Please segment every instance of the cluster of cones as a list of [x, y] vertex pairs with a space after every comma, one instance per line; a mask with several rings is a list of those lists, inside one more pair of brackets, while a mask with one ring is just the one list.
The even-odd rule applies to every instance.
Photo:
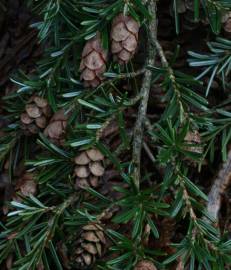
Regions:
[[[94, 266], [95, 261], [104, 255], [107, 244], [107, 238], [104, 231], [104, 226], [99, 222], [92, 222], [84, 226], [83, 226], [77, 240], [72, 243], [68, 249], [65, 245], [65, 256], [67, 263], [67, 268], [76, 269], [93, 269], [93, 264]], [[157, 270], [157, 269], [153, 262], [146, 259], [144, 259], [137, 262], [133, 270]]]
[[[38, 96], [32, 96], [29, 100], [25, 107], [25, 111], [21, 115], [21, 124], [26, 133], [35, 134], [42, 131], [50, 140], [56, 144], [62, 144], [63, 142], [68, 119], [68, 115], [62, 109], [52, 115], [51, 110], [46, 100]], [[103, 255], [106, 244], [106, 239], [102, 225], [97, 223], [91, 223], [83, 227], [78, 239], [75, 243], [74, 248], [70, 256], [71, 264], [79, 269], [90, 269], [94, 262]], [[112, 23], [111, 36], [111, 52], [115, 61], [122, 65], [126, 64], [134, 55], [136, 51], [138, 43], [139, 24], [130, 16], [120, 14], [114, 18]], [[108, 52], [103, 48], [100, 35], [99, 33], [86, 43], [82, 53], [82, 58], [80, 66], [81, 78], [84, 82], [85, 87], [96, 87], [105, 79], [103, 74], [106, 70], [106, 66], [108, 58]], [[104, 157], [99, 150], [95, 148], [83, 151], [77, 155], [74, 161], [75, 163], [74, 175], [76, 179], [76, 188], [84, 188], [88, 187], [97, 188], [104, 173], [105, 169], [103, 163]], [[30, 175], [25, 175], [17, 189], [25, 196], [36, 193], [36, 184]], [[157, 269], [151, 261], [147, 260], [141, 260], [135, 265], [134, 270], [155, 270]], [[184, 140], [190, 143], [200, 144], [200, 139], [197, 134], [189, 133]], [[192, 152], [201, 152], [200, 147], [190, 147]], [[231, 22], [231, 16], [226, 20]], [[187, 4], [185, 8], [189, 9]]]
[[21, 121], [21, 127], [24, 131], [26, 135], [36, 134], [40, 132], [43, 132], [45, 136], [49, 138], [49, 140], [58, 145], [61, 145], [63, 142], [68, 118], [68, 114], [62, 109], [58, 111], [52, 115], [50, 107], [47, 100], [38, 96], [32, 96], [29, 100], [25, 107], [25, 111], [21, 113], [20, 119]]
[[[123, 14], [119, 14], [119, 15], [115, 17], [112, 23], [111, 32], [111, 52], [115, 61], [122, 65], [128, 63], [130, 59], [134, 56], [137, 48], [138, 42], [139, 25], [137, 21], [132, 18], [131, 16], [127, 16]], [[104, 79], [103, 73], [106, 71], [106, 65], [108, 57], [108, 52], [103, 48], [99, 32], [95, 37], [89, 40], [85, 45], [82, 54], [82, 58], [80, 66], [81, 78], [83, 81], [85, 87], [97, 87]]]
[[37, 133], [42, 129], [44, 129], [47, 125], [48, 119], [49, 119], [51, 115], [51, 111], [49, 106], [47, 100], [44, 99], [38, 96], [32, 96], [29, 100], [25, 107], [25, 112], [22, 113], [20, 118], [22, 123], [21, 127], [28, 133], [36, 134]]
[[69, 257], [70, 259], [70, 264], [74, 266], [77, 269], [89, 269], [93, 265], [97, 258], [99, 258], [103, 255], [105, 248], [106, 244], [106, 240], [104, 232], [102, 225], [101, 225], [97, 223], [92, 223], [84, 226], [83, 225], [82, 231], [79, 236], [79, 238], [76, 242], [72, 247], [73, 251], [72, 249], [71, 253]]
[[76, 164], [74, 172], [75, 173], [76, 181], [75, 185], [77, 189], [80, 188], [85, 188], [89, 187], [96, 188], [99, 186], [100, 180], [103, 175], [105, 170], [103, 164], [104, 157], [100, 151], [97, 149], [93, 148], [85, 151], [82, 151], [75, 159], [75, 164]]
[[[114, 18], [112, 23], [110, 36], [111, 42], [111, 52], [115, 61], [122, 65], [128, 63], [132, 58], [136, 52], [138, 43], [139, 23], [134, 19], [130, 16], [127, 16], [121, 13]], [[80, 65], [81, 79], [83, 82], [85, 87], [92, 87], [94, 88], [101, 84], [101, 83], [105, 78], [103, 74], [106, 70], [106, 66], [108, 58], [108, 51], [103, 48], [100, 35], [98, 32], [97, 35], [91, 39], [85, 44], [82, 54], [82, 59]], [[185, 23], [186, 27], [190, 29], [194, 29], [195, 25], [194, 16], [194, 10], [193, 1], [189, 0], [181, 0], [179, 2], [178, 13], [185, 15], [186, 21], [189, 23]], [[225, 13], [222, 19], [224, 31], [229, 34], [231, 33], [231, 13]]]

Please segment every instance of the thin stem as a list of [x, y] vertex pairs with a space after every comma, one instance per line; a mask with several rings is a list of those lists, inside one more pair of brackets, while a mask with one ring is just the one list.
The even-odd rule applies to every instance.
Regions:
[[145, 68], [142, 68], [136, 71], [129, 72], [120, 74], [117, 74], [117, 76], [113, 78], [107, 80], [99, 85], [96, 89], [102, 88], [106, 86], [111, 85], [118, 81], [118, 80], [125, 79], [131, 79], [141, 75], [145, 73]]
[[143, 142], [143, 145], [144, 149], [146, 152], [148, 156], [153, 163], [156, 163], [156, 160], [151, 151], [149, 147], [146, 142]]

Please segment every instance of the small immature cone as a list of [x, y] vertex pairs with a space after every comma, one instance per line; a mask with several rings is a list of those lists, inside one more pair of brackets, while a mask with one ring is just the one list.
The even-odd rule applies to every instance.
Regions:
[[71, 251], [70, 258], [71, 266], [73, 266], [75, 270], [76, 269], [92, 269], [91, 267], [93, 266], [97, 258], [100, 258], [104, 253], [105, 248], [106, 244], [106, 240], [102, 226], [96, 223], [90, 223], [92, 224], [85, 225], [83, 228], [78, 240], [72, 245], [73, 251]]
[[86, 188], [88, 187], [97, 188], [99, 185], [100, 180], [103, 175], [105, 170], [102, 161], [104, 160], [104, 156], [102, 154], [98, 149], [94, 148], [88, 150], [80, 152], [75, 158], [75, 162], [76, 166], [74, 172], [76, 179], [75, 187], [78, 189], [79, 188]]
[[49, 117], [50, 119], [51, 111], [49, 105], [46, 99], [43, 98], [38, 96], [32, 96], [29, 101], [26, 105], [25, 107], [25, 111], [20, 115], [21, 125], [22, 129], [25, 130], [26, 134], [30, 135], [31, 134], [35, 134], [39, 132], [45, 128], [47, 124]]
[[65, 133], [66, 128], [69, 115], [62, 109], [61, 109], [54, 114], [49, 123], [44, 131], [44, 135], [54, 143], [58, 145], [60, 145], [62, 144], [64, 139]]
[[85, 88], [86, 87], [90, 87], [94, 88], [98, 86], [105, 79], [103, 75], [103, 74], [106, 70], [107, 52], [102, 46], [101, 38], [99, 32], [97, 35], [88, 41], [84, 47], [82, 54], [82, 59], [80, 65], [80, 70], [81, 74], [80, 79], [83, 80]]
[[135, 267], [134, 270], [157, 270], [157, 269], [151, 261], [145, 260], [143, 260], [139, 262], [138, 263]]
[[117, 16], [114, 19], [112, 23], [111, 34], [111, 50], [115, 60], [119, 62], [119, 64], [126, 64], [134, 55], [136, 51], [138, 43], [139, 24], [130, 16], [126, 16], [121, 13]]

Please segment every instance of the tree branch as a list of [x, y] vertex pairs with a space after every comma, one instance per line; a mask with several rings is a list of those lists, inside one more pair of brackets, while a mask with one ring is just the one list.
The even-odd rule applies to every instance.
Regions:
[[[146, 115], [150, 89], [151, 85], [152, 73], [150, 70], [146, 70], [144, 74], [144, 78], [140, 92], [142, 100], [141, 101], [138, 112], [138, 116], [135, 125], [134, 131], [133, 150], [133, 156], [132, 160], [135, 165], [133, 175], [134, 183], [139, 190], [140, 176], [140, 167], [141, 153], [143, 138], [143, 128]], [[150, 0], [149, 5], [149, 11], [152, 16], [152, 19], [149, 24], [148, 30], [150, 34], [149, 42], [148, 47], [148, 56], [146, 62], [147, 65], [154, 65], [155, 57], [155, 51], [154, 47], [151, 42], [151, 40], [156, 40], [157, 25], [156, 10], [156, 3], [154, 0]]]
[[231, 150], [229, 150], [227, 159], [225, 163], [223, 165], [221, 169], [218, 173], [217, 177], [216, 177], [208, 196], [207, 209], [207, 210], [211, 217], [213, 217], [217, 222], [218, 220], [218, 216], [221, 205], [221, 196], [225, 191], [231, 181]]

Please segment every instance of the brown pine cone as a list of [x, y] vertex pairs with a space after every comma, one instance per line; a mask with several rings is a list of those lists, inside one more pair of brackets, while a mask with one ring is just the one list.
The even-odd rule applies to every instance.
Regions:
[[134, 55], [136, 51], [138, 43], [139, 24], [130, 16], [126, 16], [121, 13], [113, 19], [111, 33], [111, 42], [112, 40], [111, 49], [113, 56], [114, 54], [114, 59], [120, 63], [118, 64], [126, 64]]
[[55, 144], [60, 145], [62, 145], [64, 141], [66, 126], [67, 128], [67, 123], [69, 115], [62, 109], [61, 109], [54, 114], [45, 130], [44, 131], [44, 135], [49, 138], [49, 140]]
[[134, 270], [157, 270], [157, 269], [151, 261], [145, 260], [143, 260], [139, 262], [138, 263], [135, 267]]
[[21, 125], [22, 129], [25, 130], [26, 135], [35, 134], [36, 134], [45, 128], [47, 124], [49, 117], [50, 119], [51, 111], [49, 105], [46, 99], [42, 98], [38, 96], [32, 96], [29, 100], [25, 107], [25, 111], [20, 115]]
[[103, 74], [106, 70], [107, 52], [105, 49], [103, 49], [99, 32], [95, 37], [89, 40], [84, 47], [82, 54], [82, 59], [80, 65], [80, 70], [81, 74], [80, 79], [84, 81], [84, 86], [87, 87], [92, 87], [94, 88], [98, 86], [105, 79], [103, 75]]
[[73, 249], [71, 252], [70, 259], [70, 263], [73, 268], [71, 269], [90, 269], [94, 264], [97, 258], [100, 258], [103, 254], [105, 249], [106, 243], [106, 241], [103, 228], [98, 224], [94, 223], [86, 225], [82, 229], [82, 231], [79, 237], [79, 240], [73, 245]]
[[85, 151], [83, 151], [75, 158], [75, 162], [77, 165], [75, 168], [74, 172], [76, 177], [76, 181], [75, 184], [76, 188], [85, 188], [90, 187], [95, 188], [99, 186], [100, 180], [104, 173], [104, 167], [102, 162], [104, 159], [104, 157], [101, 152], [97, 149], [93, 148]]

